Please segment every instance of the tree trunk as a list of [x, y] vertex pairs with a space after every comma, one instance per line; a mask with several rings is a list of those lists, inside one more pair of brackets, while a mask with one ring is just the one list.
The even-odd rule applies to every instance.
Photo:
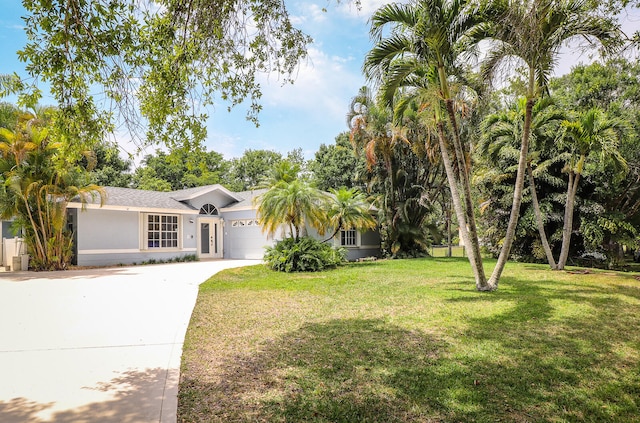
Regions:
[[560, 256], [558, 262], [558, 270], [563, 270], [566, 264], [568, 257], [573, 226], [573, 214], [575, 203], [575, 198], [580, 177], [580, 173], [575, 174], [570, 170], [567, 192], [567, 197], [565, 207], [562, 244]]
[[446, 216], [447, 222], [447, 235], [448, 257], [452, 257], [451, 227], [451, 208], [449, 204], [447, 204]]
[[[437, 122], [438, 139], [446, 175], [450, 189], [453, 205], [458, 221], [461, 236], [465, 245], [469, 245], [469, 234], [467, 228], [467, 224], [464, 210], [460, 200], [460, 196], [458, 191], [457, 182], [445, 138], [443, 121]], [[470, 254], [469, 259], [474, 275], [476, 283], [476, 287], [479, 287], [485, 280], [482, 263], [478, 263]]]
[[454, 137], [454, 147], [463, 189], [466, 216], [468, 225], [469, 240], [468, 247], [470, 252], [469, 257], [473, 257], [473, 261], [477, 263], [479, 271], [476, 282], [477, 289], [481, 291], [491, 291], [497, 288], [487, 284], [486, 276], [483, 267], [479, 241], [477, 230], [472, 194], [471, 195], [470, 181], [464, 151], [459, 134], [459, 130], [453, 106], [453, 100], [447, 98], [446, 106]]
[[544, 226], [544, 223], [538, 200], [533, 172], [529, 163], [527, 166], [528, 169], [529, 181], [531, 192], [532, 202], [534, 210], [539, 233], [542, 245], [549, 264], [552, 270], [556, 270], [557, 266], [554, 259], [553, 254], [549, 245]]
[[497, 286], [509, 256], [514, 239], [522, 201], [524, 182], [527, 164], [532, 115], [533, 106], [536, 100], [532, 97], [528, 97], [526, 105], [525, 118], [522, 137], [519, 161], [514, 188], [513, 200], [511, 212], [503, 244], [494, 270], [488, 282], [490, 286]]

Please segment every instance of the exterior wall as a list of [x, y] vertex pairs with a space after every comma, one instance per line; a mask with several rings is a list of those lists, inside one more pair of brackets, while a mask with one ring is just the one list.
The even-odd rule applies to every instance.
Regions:
[[374, 248], [352, 247], [347, 248], [347, 259], [350, 261], [357, 261], [358, 259], [372, 257], [380, 257], [380, 247]]
[[361, 244], [364, 248], [364, 246], [376, 246], [379, 250], [381, 241], [380, 233], [377, 231], [373, 231], [369, 230], [361, 233]]
[[143, 240], [144, 234], [141, 228], [142, 218], [142, 213], [135, 211], [120, 211], [96, 209], [77, 212], [77, 264], [81, 266], [97, 266], [139, 263], [145, 261], [154, 260], [167, 260], [196, 253], [196, 223], [190, 223], [190, 219], [195, 221], [195, 216], [183, 215], [179, 216], [182, 248], [174, 249], [144, 249]]
[[[358, 234], [358, 245], [354, 246], [345, 246], [347, 253], [347, 260], [351, 261], [355, 261], [362, 258], [373, 257], [380, 257], [380, 236], [378, 232], [369, 230]], [[302, 232], [301, 236], [309, 236], [322, 241], [326, 239], [332, 233], [321, 235], [314, 228], [308, 227]], [[275, 240], [269, 240], [267, 245], [273, 245], [276, 240], [282, 239], [285, 235], [284, 231], [275, 235]], [[335, 247], [340, 247], [340, 235], [339, 232], [332, 242]], [[245, 257], [248, 258], [255, 258], [262, 259], [264, 252], [264, 245], [260, 250], [262, 255], [254, 257]], [[260, 228], [251, 228], [261, 234]], [[241, 231], [233, 231], [233, 235], [240, 234]], [[229, 223], [225, 222], [225, 233]], [[243, 244], [237, 249], [246, 248]], [[232, 258], [245, 258], [243, 257], [229, 257]], [[261, 236], [266, 239], [265, 235]], [[248, 242], [252, 241], [248, 238]], [[246, 230], [247, 228], [240, 228]]]
[[[350, 261], [355, 261], [362, 258], [373, 257], [380, 257], [381, 252], [380, 247], [381, 238], [379, 232], [368, 230], [362, 233], [358, 233], [358, 241], [356, 246], [343, 246], [347, 251], [347, 259]], [[338, 233], [334, 240], [334, 246], [340, 246], [340, 233]]]
[[254, 210], [245, 210], [241, 211], [224, 212], [224, 238], [223, 242], [224, 254], [224, 258], [229, 259], [263, 259], [266, 246], [273, 246], [274, 240], [266, 234], [262, 233], [261, 227], [257, 225], [233, 226], [233, 220], [242, 220], [247, 221], [256, 219], [256, 214]]

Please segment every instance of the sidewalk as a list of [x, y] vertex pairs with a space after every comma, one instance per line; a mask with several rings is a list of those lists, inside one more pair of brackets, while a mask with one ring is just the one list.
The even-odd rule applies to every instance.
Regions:
[[260, 263], [254, 260], [220, 260], [188, 263], [109, 268], [60, 272], [21, 272], [0, 274], [0, 419], [3, 423], [26, 422], [119, 422], [175, 422], [180, 363], [183, 341], [197, 295], [198, 285], [220, 270]]

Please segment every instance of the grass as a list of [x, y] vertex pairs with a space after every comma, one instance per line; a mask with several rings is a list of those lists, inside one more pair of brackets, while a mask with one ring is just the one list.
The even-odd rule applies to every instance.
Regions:
[[[429, 252], [431, 256], [436, 258], [447, 257], [448, 253], [448, 246], [432, 246]], [[456, 245], [451, 248], [452, 252], [451, 257], [465, 257], [466, 253], [465, 248], [461, 246]]]
[[509, 263], [497, 293], [477, 293], [466, 259], [423, 259], [355, 263], [336, 270], [309, 274], [280, 274], [260, 266], [224, 271], [202, 285], [184, 346], [177, 421], [186, 422], [634, 422], [640, 422], [640, 285], [632, 274], [594, 271], [588, 275], [546, 271], [544, 266]]

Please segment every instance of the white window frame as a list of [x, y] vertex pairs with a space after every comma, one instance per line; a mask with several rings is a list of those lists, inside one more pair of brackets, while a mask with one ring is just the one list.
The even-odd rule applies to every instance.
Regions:
[[[164, 213], [143, 213], [143, 223], [142, 227], [143, 231], [143, 249], [152, 251], [169, 250], [177, 250], [182, 248], [182, 220], [180, 215]], [[169, 235], [171, 234], [175, 234], [175, 237]], [[157, 236], [150, 236], [152, 233]]]
[[[339, 233], [339, 237], [338, 242], [339, 246], [347, 248], [354, 247], [358, 247], [360, 244], [360, 234], [357, 230], [353, 229], [346, 230], [342, 229]], [[345, 243], [345, 240], [349, 241], [350, 239], [354, 243]]]

